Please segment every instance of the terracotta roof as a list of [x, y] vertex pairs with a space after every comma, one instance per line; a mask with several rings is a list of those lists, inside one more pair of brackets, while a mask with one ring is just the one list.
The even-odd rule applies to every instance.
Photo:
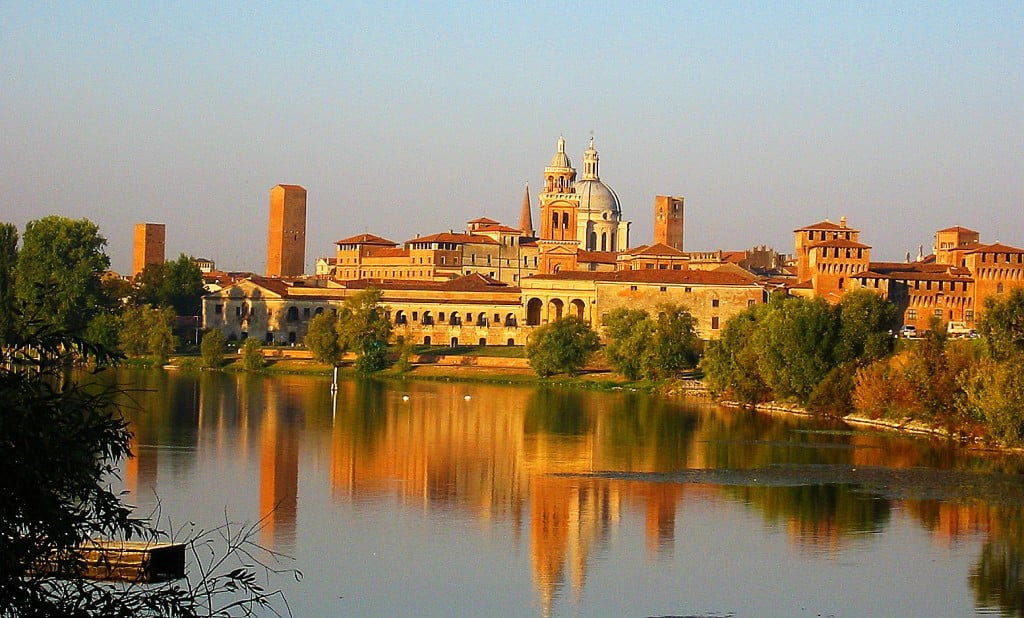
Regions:
[[737, 264], [741, 262], [746, 259], [747, 253], [746, 251], [723, 251], [722, 254], [723, 261]]
[[619, 253], [614, 252], [610, 252], [579, 250], [577, 253], [577, 262], [615, 264]]
[[336, 241], [334, 244], [360, 244], [397, 246], [397, 243], [375, 235], [365, 233], [359, 235]]
[[409, 254], [409, 250], [399, 247], [375, 247], [368, 251], [366, 257], [407, 257]]
[[988, 245], [981, 245], [968, 252], [971, 253], [1010, 253], [1015, 254], [1024, 253], [1024, 249], [1019, 248], [1006, 245], [998, 242]]
[[482, 224], [473, 232], [493, 231], [522, 234], [522, 229], [514, 228], [495, 222], [492, 223]]
[[624, 252], [636, 256], [644, 255], [647, 256], [663, 256], [686, 257], [686, 253], [663, 243], [657, 243], [653, 245], [646, 245]]
[[860, 231], [853, 228], [845, 227], [827, 220], [807, 226], [796, 229], [794, 232], [817, 230], [822, 230], [837, 231], [841, 230], [846, 231], [854, 231], [852, 232]]
[[270, 290], [282, 296], [287, 295], [290, 284], [286, 281], [282, 279], [257, 276], [253, 276], [246, 279], [255, 284]]
[[499, 224], [500, 222], [484, 217], [482, 217], [470, 221], [467, 223], [490, 224]]
[[519, 293], [519, 289], [485, 275], [475, 273], [444, 281], [400, 280], [380, 280], [368, 279], [354, 280], [345, 282], [345, 286], [351, 289], [358, 289], [375, 288], [383, 290], [418, 290], [449, 291], [482, 292], [502, 292]]
[[961, 226], [957, 225], [939, 231], [936, 233], [956, 232], [963, 233], [978, 234], [978, 232]]
[[303, 187], [299, 185], [289, 184], [279, 184], [275, 186], [279, 186], [286, 189], [299, 190], [305, 191], [307, 190]]
[[448, 232], [433, 234], [434, 235], [423, 236], [408, 240], [405, 244], [441, 242], [459, 244], [498, 244], [495, 240], [485, 236], [462, 233]]
[[871, 246], [851, 240], [841, 239], [830, 239], [824, 241], [816, 242], [809, 246], [814, 247], [845, 248], [871, 249]]
[[576, 281], [593, 280], [597, 282], [636, 283], [657, 283], [707, 285], [737, 285], [748, 286], [752, 285], [751, 279], [729, 271], [680, 270], [660, 269], [639, 269], [637, 270], [623, 270], [611, 272], [575, 271], [561, 272], [548, 275], [535, 275], [529, 278], [551, 280], [572, 280]]

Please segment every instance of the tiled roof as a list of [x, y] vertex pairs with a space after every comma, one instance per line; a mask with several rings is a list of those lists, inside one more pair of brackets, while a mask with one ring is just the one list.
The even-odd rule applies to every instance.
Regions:
[[579, 281], [589, 280], [625, 283], [652, 283], [707, 285], [739, 285], [748, 286], [752, 285], [751, 279], [729, 271], [680, 270], [660, 269], [640, 269], [636, 270], [623, 270], [611, 272], [575, 271], [561, 272], [548, 275], [535, 275], [529, 278], [541, 280], [556, 280]]
[[610, 252], [579, 250], [577, 253], [577, 262], [588, 263], [595, 263], [616, 264], [618, 253], [614, 252]]
[[399, 243], [371, 234], [365, 233], [355, 236], [337, 241], [333, 244], [360, 244], [397, 246]]
[[998, 242], [991, 244], [978, 246], [968, 253], [1010, 253], [1015, 254], [1024, 253], [1024, 249], [1019, 248], [1006, 245]]
[[957, 225], [939, 231], [936, 233], [949, 233], [953, 232], [964, 233], [976, 234], [979, 232]]
[[809, 246], [814, 247], [843, 248], [866, 249], [870, 249], [872, 246], [850, 240], [842, 239], [831, 239], [823, 241], [817, 242]]
[[662, 256], [685, 257], [686, 253], [663, 243], [657, 243], [653, 245], [645, 245], [637, 248], [626, 253], [636, 256]]
[[840, 231], [850, 231], [854, 232], [859, 231], [849, 227], [845, 227], [827, 220], [821, 222], [796, 229], [795, 232], [815, 230]]
[[430, 243], [437, 242], [459, 244], [498, 244], [495, 240], [485, 236], [462, 233], [448, 232], [443, 232], [427, 236], [423, 236], [408, 240], [405, 244], [407, 245], [415, 243]]

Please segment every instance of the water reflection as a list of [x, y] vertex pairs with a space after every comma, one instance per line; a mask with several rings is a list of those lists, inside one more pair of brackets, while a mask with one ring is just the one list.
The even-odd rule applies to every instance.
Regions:
[[[841, 425], [788, 416], [773, 417], [696, 402], [679, 402], [636, 394], [435, 383], [392, 384], [372, 381], [342, 381], [333, 398], [326, 379], [297, 376], [272, 377], [210, 373], [131, 372], [118, 375], [141, 389], [131, 395], [142, 411], [132, 416], [137, 456], [124, 467], [126, 488], [143, 499], [147, 488], [198, 475], [196, 451], [211, 451], [242, 462], [257, 462], [258, 514], [267, 516], [262, 543], [288, 553], [296, 548], [302, 518], [320, 516], [302, 510], [320, 508], [301, 489], [307, 478], [322, 480], [329, 488], [328, 505], [393, 502], [401, 509], [454, 514], [479, 525], [511, 529], [516, 548], [527, 546], [538, 605], [545, 614], [562, 598], [582, 599], [591, 567], [607, 553], [625, 515], [643, 518], [644, 556], [651, 562], [672, 561], [681, 512], [687, 504], [736, 503], [758, 516], [766, 528], [782, 530], [798, 552], [834, 554], [887, 530], [897, 512], [909, 516], [938, 543], [955, 544], [961, 539], [985, 538], [974, 566], [965, 576], [977, 606], [1024, 612], [1022, 490], [1015, 456], [976, 456], [936, 443], [859, 431]], [[961, 471], [948, 482], [970, 486], [960, 499], [915, 499], [895, 486], [914, 482], [908, 477], [878, 471], [926, 469]], [[998, 502], [977, 488], [998, 478]], [[760, 471], [787, 476], [786, 482], [765, 482]], [[717, 476], [679, 476], [680, 471], [716, 471]], [[855, 471], [874, 471], [870, 482], [860, 481]], [[722, 474], [736, 474], [734, 481], [724, 482]]]

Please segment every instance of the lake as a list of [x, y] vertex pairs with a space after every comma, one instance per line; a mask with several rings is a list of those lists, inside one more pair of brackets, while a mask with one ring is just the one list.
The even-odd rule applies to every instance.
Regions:
[[122, 484], [143, 514], [159, 506], [160, 522], [179, 537], [230, 522], [262, 523], [256, 542], [293, 558], [283, 566], [300, 570], [303, 578], [276, 577], [295, 616], [932, 616], [1021, 615], [1024, 611], [1024, 489], [1019, 456], [970, 452], [939, 440], [854, 428], [839, 422], [724, 408], [708, 402], [627, 392], [445, 382], [344, 380], [333, 395], [329, 377], [120, 370], [110, 375], [130, 388], [135, 457], [124, 465]]

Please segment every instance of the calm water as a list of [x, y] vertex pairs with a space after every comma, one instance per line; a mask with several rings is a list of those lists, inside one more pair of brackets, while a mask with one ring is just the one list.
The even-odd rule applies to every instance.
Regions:
[[206, 529], [225, 521], [266, 521], [259, 542], [294, 557], [303, 581], [280, 580], [296, 616], [920, 616], [1019, 615], [1024, 604], [1024, 489], [1016, 457], [971, 455], [934, 441], [893, 436], [807, 419], [724, 409], [704, 402], [669, 400], [625, 392], [607, 393], [434, 382], [396, 383], [344, 381], [334, 401], [328, 378], [122, 371], [116, 378], [143, 390], [132, 395], [141, 409], [132, 413], [138, 457], [125, 466], [124, 483], [135, 503], [148, 510], [159, 500], [165, 525], [184, 531], [189, 520]]

